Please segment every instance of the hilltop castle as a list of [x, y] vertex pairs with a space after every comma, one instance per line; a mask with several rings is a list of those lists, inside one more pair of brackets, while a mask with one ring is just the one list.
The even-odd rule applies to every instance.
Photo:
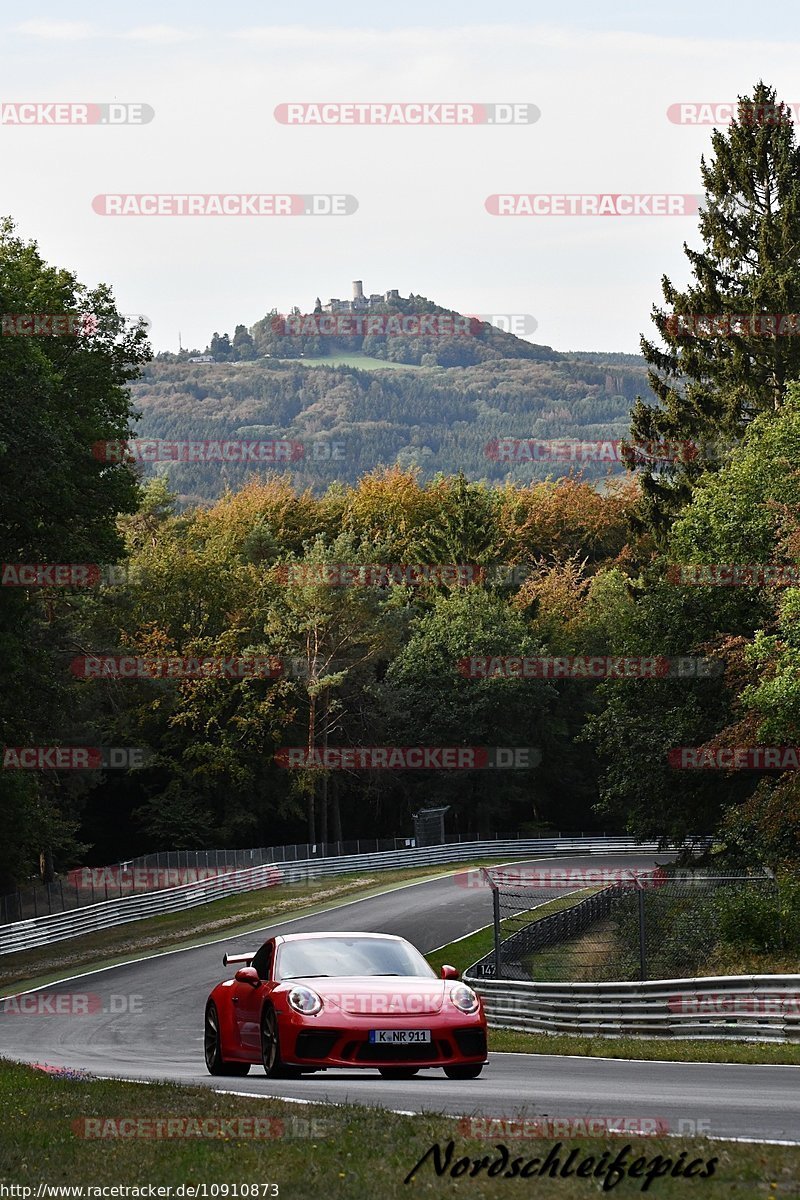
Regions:
[[400, 299], [398, 289], [391, 289], [384, 294], [372, 294], [368, 297], [364, 295], [362, 280], [357, 280], [352, 283], [353, 291], [353, 300], [343, 300], [336, 298], [332, 298], [322, 306], [324, 313], [354, 313], [367, 311], [380, 305], [392, 303]]

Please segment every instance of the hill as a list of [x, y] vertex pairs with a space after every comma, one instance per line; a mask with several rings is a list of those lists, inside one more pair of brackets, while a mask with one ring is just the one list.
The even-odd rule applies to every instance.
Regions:
[[[291, 319], [272, 312], [248, 331], [239, 325], [233, 339], [215, 334], [207, 351], [216, 361], [193, 363], [197, 351], [158, 355], [131, 389], [140, 417], [136, 437], [172, 441], [283, 440], [293, 446], [278, 449], [278, 462], [148, 462], [145, 473], [164, 472], [184, 503], [210, 502], [228, 486], [237, 489], [254, 470], [272, 466], [291, 469], [295, 482], [319, 491], [338, 479], [352, 483], [380, 463], [419, 467], [423, 478], [462, 471], [471, 479], [524, 481], [562, 475], [579, 466], [589, 479], [624, 470], [610, 449], [584, 449], [527, 447], [529, 441], [613, 442], [627, 435], [629, 408], [637, 395], [649, 396], [643, 360], [634, 355], [568, 354], [528, 342], [472, 318], [470, 333], [460, 335], [327, 337], [285, 332]], [[405, 304], [440, 317], [459, 317], [418, 296], [384, 306], [397, 311]]]

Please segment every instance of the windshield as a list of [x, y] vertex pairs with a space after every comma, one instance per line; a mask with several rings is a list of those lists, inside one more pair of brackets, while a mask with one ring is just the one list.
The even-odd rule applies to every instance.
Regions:
[[306, 977], [379, 976], [419, 976], [436, 978], [436, 974], [419, 952], [407, 943], [386, 938], [367, 938], [354, 936], [337, 938], [312, 938], [284, 943], [279, 949], [276, 974], [278, 979]]

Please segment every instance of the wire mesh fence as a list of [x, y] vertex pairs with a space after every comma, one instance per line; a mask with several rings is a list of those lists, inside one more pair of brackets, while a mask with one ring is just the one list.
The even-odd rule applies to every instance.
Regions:
[[[224, 873], [274, 863], [280, 864], [315, 858], [335, 857], [414, 848], [418, 843], [414, 837], [366, 838], [324, 843], [309, 843], [247, 849], [178, 850], [156, 852], [102, 867], [79, 867], [64, 873], [49, 883], [32, 883], [0, 898], [0, 925], [68, 911], [105, 900], [120, 898], [192, 883]], [[520, 840], [530, 836], [525, 834], [476, 833], [467, 835], [447, 834], [447, 844], [497, 840]], [[571, 834], [567, 837], [600, 836], [604, 835]]]
[[[780, 924], [776, 880], [766, 871], [736, 874], [669, 867], [645, 871], [625, 868], [583, 873], [567, 881], [551, 877], [548, 895], [543, 871], [484, 869], [493, 892], [494, 950], [476, 965], [475, 974], [512, 980], [562, 982], [603, 982], [688, 977], [712, 971], [721, 948], [740, 924], [762, 913], [767, 921]], [[771, 929], [774, 948], [785, 948], [780, 928]], [[565, 873], [550, 871], [550, 877]]]

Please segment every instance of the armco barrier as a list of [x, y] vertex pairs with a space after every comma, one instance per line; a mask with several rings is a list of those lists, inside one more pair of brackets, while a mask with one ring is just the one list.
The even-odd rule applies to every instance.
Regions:
[[519, 839], [447, 844], [429, 847], [327, 858], [315, 858], [280, 864], [267, 864], [238, 871], [231, 871], [216, 877], [180, 887], [105, 901], [67, 912], [20, 921], [0, 927], [0, 955], [29, 949], [156, 915], [186, 910], [219, 898], [272, 886], [345, 873], [387, 870], [425, 865], [435, 866], [486, 858], [544, 857], [574, 854], [657, 853], [657, 842], [638, 843], [629, 837], [575, 838], [563, 837], [546, 839]]
[[696, 1040], [730, 1038], [739, 1040], [800, 1042], [800, 974], [760, 975], [673, 979], [631, 983], [559, 983], [507, 981], [478, 977], [470, 967], [463, 978], [482, 995], [490, 1026], [539, 1033], [611, 1037], [676, 1037]]

